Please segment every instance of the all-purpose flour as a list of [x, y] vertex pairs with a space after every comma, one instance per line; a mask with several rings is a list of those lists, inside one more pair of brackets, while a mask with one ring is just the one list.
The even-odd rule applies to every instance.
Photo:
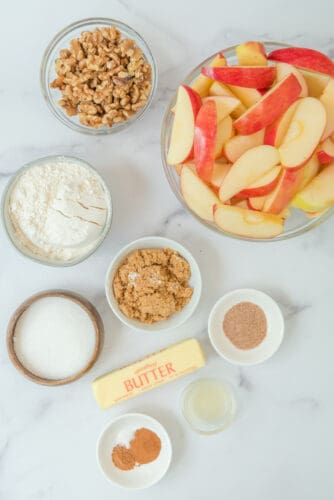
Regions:
[[52, 161], [46, 158], [45, 162], [31, 166], [18, 178], [11, 191], [8, 206], [8, 213], [14, 234], [20, 245], [34, 255], [50, 260], [69, 261], [77, 258], [89, 252], [95, 245], [104, 229], [110, 208], [108, 202], [105, 189], [99, 177], [94, 171], [83, 164], [70, 161]]

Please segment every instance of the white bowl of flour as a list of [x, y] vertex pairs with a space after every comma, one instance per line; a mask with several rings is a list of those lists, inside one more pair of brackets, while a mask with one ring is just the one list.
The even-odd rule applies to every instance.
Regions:
[[10, 239], [17, 249], [26, 256], [41, 263], [56, 266], [69, 266], [79, 263], [93, 253], [103, 241], [111, 225], [112, 209], [110, 193], [102, 177], [87, 163], [77, 158], [65, 156], [50, 156], [32, 162], [21, 168], [10, 182], [4, 195], [2, 208], [5, 228]]

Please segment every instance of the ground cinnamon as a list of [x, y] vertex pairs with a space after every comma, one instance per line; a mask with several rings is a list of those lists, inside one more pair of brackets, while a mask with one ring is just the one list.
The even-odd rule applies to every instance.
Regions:
[[133, 455], [129, 449], [124, 446], [120, 445], [118, 445], [113, 448], [112, 453], [112, 460], [115, 466], [120, 469], [125, 471], [126, 470], [131, 470], [135, 467], [136, 463], [135, 459]]
[[161, 448], [161, 441], [159, 437], [152, 431], [145, 428], [141, 428], [136, 431], [134, 438], [130, 443], [130, 449], [136, 461], [140, 464], [145, 464], [153, 461], [159, 456]]
[[267, 333], [267, 322], [266, 317], [262, 309], [254, 303], [248, 302], [242, 302], [232, 307], [225, 315], [223, 323], [223, 330], [226, 337], [231, 341], [233, 345], [239, 349], [246, 350], [257, 347], [264, 339]]
[[116, 445], [112, 451], [112, 461], [116, 467], [124, 471], [132, 470], [134, 467], [149, 463], [157, 459], [161, 450], [161, 441], [157, 434], [150, 430], [145, 428], [141, 428], [135, 431], [134, 437], [130, 442], [129, 447], [122, 445]]

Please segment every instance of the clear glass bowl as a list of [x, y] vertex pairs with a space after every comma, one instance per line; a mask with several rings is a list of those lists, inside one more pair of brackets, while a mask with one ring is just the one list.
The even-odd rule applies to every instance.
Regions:
[[[203, 224], [209, 228], [221, 234], [237, 239], [250, 241], [269, 242], [278, 241], [294, 237], [314, 228], [332, 216], [334, 212], [334, 206], [328, 208], [325, 212], [318, 216], [313, 218], [308, 218], [304, 212], [294, 208], [290, 208], [291, 212], [291, 216], [285, 221], [283, 233], [273, 238], [264, 239], [244, 237], [220, 230], [214, 223], [207, 222], [200, 218], [189, 208], [184, 199], [180, 189], [179, 177], [174, 168], [167, 163], [167, 155], [173, 123], [173, 115], [172, 110], [176, 102], [176, 91], [169, 104], [163, 120], [161, 139], [161, 153], [164, 170], [168, 181], [175, 195], [184, 207], [188, 211]], [[208, 65], [217, 54], [217, 52], [200, 63], [180, 84], [190, 85], [193, 81], [201, 72], [201, 68]], [[232, 46], [221, 51], [224, 55], [230, 65], [237, 64], [237, 60], [235, 50], [236, 46]], [[274, 42], [264, 42], [267, 53], [273, 50], [290, 46], [286, 44]]]
[[[56, 155], [41, 158], [28, 163], [19, 169], [13, 176], [8, 183], [2, 196], [1, 211], [2, 222], [9, 239], [15, 248], [24, 256], [36, 262], [53, 267], [68, 267], [73, 266], [85, 260], [97, 250], [106, 237], [111, 226], [113, 213], [112, 202], [110, 192], [105, 182], [99, 173], [88, 163], [78, 158], [70, 156], [64, 156]], [[94, 245], [90, 245], [87, 249], [87, 252], [74, 259], [66, 261], [50, 260], [43, 257], [39, 257], [31, 252], [25, 247], [20, 242], [15, 236], [10, 219], [7, 212], [9, 199], [13, 188], [19, 177], [31, 167], [44, 163], [47, 161], [65, 161], [68, 163], [81, 164], [93, 171], [98, 178], [105, 191], [106, 200], [108, 205], [108, 213], [103, 230]]]
[[236, 412], [236, 401], [233, 390], [226, 382], [218, 378], [200, 378], [195, 380], [185, 387], [181, 395], [181, 409], [183, 416], [189, 425], [194, 431], [204, 435], [216, 434], [225, 430], [232, 423], [235, 418]]
[[[142, 117], [151, 105], [157, 84], [157, 70], [154, 58], [148, 46], [141, 36], [134, 30], [122, 22], [108, 18], [87, 18], [71, 24], [58, 33], [49, 44], [43, 56], [40, 71], [40, 80], [42, 92], [50, 110], [62, 123], [78, 132], [93, 135], [104, 135], [116, 133], [126, 128]], [[68, 116], [58, 102], [61, 98], [61, 92], [57, 89], [50, 88], [50, 84], [57, 76], [55, 70], [55, 62], [59, 55], [60, 50], [68, 48], [72, 39], [79, 37], [82, 31], [91, 31], [98, 27], [103, 27], [105, 26], [114, 26], [121, 31], [123, 37], [133, 39], [142, 50], [145, 57], [152, 68], [152, 80], [151, 92], [147, 100], [146, 105], [137, 112], [125, 122], [121, 122], [110, 127], [102, 127], [97, 129], [83, 125], [79, 122], [78, 116]]]

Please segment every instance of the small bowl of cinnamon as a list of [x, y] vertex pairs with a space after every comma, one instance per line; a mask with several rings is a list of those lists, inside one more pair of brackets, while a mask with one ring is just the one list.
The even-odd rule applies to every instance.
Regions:
[[208, 324], [209, 337], [214, 348], [219, 355], [232, 363], [240, 365], [252, 365], [260, 363], [270, 358], [279, 348], [283, 339], [284, 331], [284, 321], [282, 313], [277, 303], [268, 295], [261, 291], [253, 289], [239, 289], [226, 294], [217, 301], [210, 314]]
[[170, 439], [164, 427], [156, 420], [148, 415], [137, 413], [129, 413], [114, 418], [101, 433], [97, 445], [97, 460], [102, 471], [107, 480], [127, 489], [143, 489], [151, 486], [161, 480], [166, 473], [170, 465], [172, 456], [172, 448]]

